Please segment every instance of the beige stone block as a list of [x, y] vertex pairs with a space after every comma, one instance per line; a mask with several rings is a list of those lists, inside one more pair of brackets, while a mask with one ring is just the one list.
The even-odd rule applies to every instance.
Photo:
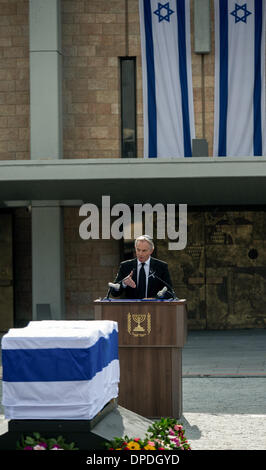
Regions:
[[0, 117], [0, 128], [4, 128], [8, 126], [8, 117]]
[[90, 23], [94, 24], [96, 20], [96, 16], [95, 14], [83, 13], [82, 14], [78, 13], [71, 18], [73, 18], [73, 22], [76, 23], [80, 24], [85, 23], [85, 24]]
[[90, 132], [92, 138], [101, 139], [107, 139], [109, 136], [109, 131], [108, 127], [91, 127]]
[[105, 90], [107, 89], [109, 84], [107, 80], [105, 79], [88, 79], [88, 89], [91, 90]]
[[16, 85], [16, 91], [28, 91], [29, 89], [29, 81], [27, 80], [17, 80], [15, 81]]
[[28, 116], [20, 115], [15, 115], [17, 116], [12, 116], [8, 117], [8, 127], [12, 128], [19, 128], [24, 127], [22, 128], [28, 127], [29, 123], [29, 118]]
[[103, 34], [112, 35], [118, 35], [116, 34], [124, 35], [125, 33], [125, 28], [124, 24], [119, 24], [121, 23], [116, 24], [112, 24], [111, 23], [107, 24], [103, 24], [102, 27], [102, 32]]
[[0, 83], [0, 92], [4, 92], [15, 91], [16, 87], [16, 81], [14, 80], [1, 80]]
[[16, 114], [16, 106], [14, 105], [0, 105], [0, 116], [7, 115], [12, 115]]
[[16, 159], [16, 155], [15, 152], [0, 152], [0, 160], [14, 160]]
[[64, 84], [66, 89], [68, 90], [77, 91], [87, 91], [88, 89], [87, 83], [87, 79], [75, 78], [77, 79], [65, 80], [64, 79]]
[[76, 35], [80, 34], [80, 28], [79, 24], [68, 23], [66, 24], [63, 23], [62, 26], [62, 32], [63, 36], [68, 35]]
[[5, 68], [1, 69], [0, 70], [0, 80], [2, 81], [6, 81], [6, 80], [10, 81], [11, 80], [15, 80], [17, 76], [17, 72], [18, 72], [16, 68], [9, 68], [3, 69]]
[[88, 127], [92, 125], [95, 125], [97, 121], [96, 116], [96, 115], [91, 113], [89, 114], [75, 115], [74, 118], [74, 122], [73, 127], [77, 126], [78, 127]]
[[85, 46], [78, 46], [77, 49], [77, 56], [95, 56], [96, 52], [96, 46], [94, 45], [89, 45]]
[[113, 13], [110, 14], [106, 13], [99, 13], [95, 15], [95, 19], [96, 23], [116, 23], [117, 21], [117, 15]]
[[214, 87], [214, 79], [215, 79], [214, 75], [208, 76], [209, 75], [205, 76], [205, 86], [208, 87]]
[[102, 24], [89, 23], [85, 24], [83, 23], [79, 25], [80, 29], [80, 34], [86, 35], [101, 34], [102, 34], [103, 31]]
[[118, 65], [118, 57], [112, 57], [114, 56], [110, 57], [107, 60], [107, 62], [108, 66], [113, 67], [117, 67]]
[[118, 141], [118, 139], [100, 139], [98, 142], [98, 149], [103, 150], [114, 150], [119, 151], [120, 145], [120, 144]]
[[9, 23], [11, 25], [21, 25], [25, 27], [25, 31], [29, 30], [28, 29], [28, 14], [24, 15], [25, 14], [16, 14], [18, 15], [13, 15], [8, 17]]
[[64, 45], [63, 50], [63, 55], [69, 57], [74, 57], [78, 55], [77, 52], [77, 46], [75, 45], [68, 46]]
[[118, 101], [118, 91], [116, 90], [99, 90], [101, 91], [96, 91], [96, 102], [103, 103], [117, 103]]
[[118, 103], [115, 103], [111, 104], [111, 114], [113, 114], [118, 115], [120, 112], [120, 107]]
[[1, 3], [1, 15], [16, 15], [17, 13], [17, 7], [16, 3], [6, 2], [5, 3]]
[[85, 103], [90, 101], [92, 97], [91, 96], [91, 92], [88, 90], [84, 90], [76, 89], [71, 93], [72, 103]]
[[85, 46], [89, 44], [90, 46], [97, 45], [101, 43], [102, 37], [101, 35], [79, 35], [74, 38], [75, 44], [78, 46]]
[[9, 151], [13, 151], [17, 152], [17, 151], [21, 152], [24, 151], [28, 151], [29, 149], [29, 141], [19, 140], [13, 140], [15, 141], [10, 141], [8, 144], [8, 149]]
[[7, 152], [8, 152], [8, 141], [6, 140], [1, 141], [1, 128], [0, 130], [0, 153]]
[[103, 68], [102, 67], [106, 66], [106, 59], [104, 57], [100, 57], [92, 56], [87, 58], [87, 64], [90, 68], [91, 66], [93, 71], [95, 67]]
[[6, 47], [4, 50], [4, 57], [11, 58], [22, 58], [27, 56], [28, 54], [27, 50], [23, 47]]
[[16, 105], [16, 115], [29, 115], [29, 105], [27, 104], [21, 104]]
[[89, 139], [91, 135], [91, 129], [88, 127], [76, 127], [75, 130], [75, 138], [78, 139], [83, 139], [81, 140]]
[[6, 47], [4, 48], [11, 46], [12, 46], [12, 38], [10, 37], [0, 37], [0, 47]]
[[15, 159], [18, 160], [28, 160], [30, 159], [30, 155], [29, 151], [24, 151], [26, 152], [16, 152], [15, 155]]
[[102, 45], [96, 46], [96, 55], [98, 56], [107, 57], [105, 58], [115, 57], [117, 62], [119, 56], [124, 56], [125, 54], [125, 37], [121, 38], [121, 42], [120, 39], [117, 44], [114, 44], [110, 46], [106, 45]]
[[119, 118], [117, 115], [103, 114], [97, 114], [96, 117], [96, 124], [99, 126], [104, 126], [102, 127], [108, 126], [106, 127], [118, 126], [120, 121], [119, 122]]
[[110, 117], [111, 111], [111, 106], [113, 106], [109, 103], [93, 103], [93, 105], [91, 108], [91, 112], [95, 113], [97, 115], [106, 115]]
[[62, 12], [67, 13], [80, 13], [84, 11], [84, 3], [85, 2], [76, 0], [77, 1], [68, 0], [70, 1], [66, 0], [62, 2]]
[[4, 128], [0, 129], [0, 141], [11, 140], [16, 140], [18, 137], [18, 129], [8, 128]]
[[72, 67], [74, 68], [87, 67], [87, 57], [83, 56], [85, 57], [64, 57], [63, 60], [64, 67]]
[[30, 138], [30, 130], [27, 126], [27, 128], [20, 128], [19, 131], [19, 139], [22, 140], [29, 140]]
[[[88, 103], [75, 103], [68, 105], [68, 112], [74, 114], [86, 114], [88, 113], [89, 105]], [[1, 107], [0, 109], [0, 116], [1, 114]]]

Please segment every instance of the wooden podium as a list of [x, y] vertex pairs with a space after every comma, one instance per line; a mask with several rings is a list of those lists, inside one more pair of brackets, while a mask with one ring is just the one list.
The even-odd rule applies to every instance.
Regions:
[[98, 300], [94, 301], [95, 320], [112, 320], [118, 322], [119, 340], [120, 381], [118, 403], [122, 406], [140, 415], [151, 418], [169, 417], [180, 418], [182, 411], [182, 349], [187, 339], [187, 313], [185, 300], [174, 301], [158, 300], [116, 300]]

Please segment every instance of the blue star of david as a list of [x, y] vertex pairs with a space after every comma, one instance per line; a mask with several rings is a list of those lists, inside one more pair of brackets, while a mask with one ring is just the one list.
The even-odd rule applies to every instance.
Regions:
[[[247, 4], [245, 3], [244, 5], [240, 5], [236, 3], [235, 4], [235, 10], [231, 12], [231, 15], [235, 17], [235, 23], [237, 23], [241, 21], [245, 23], [247, 23], [247, 17], [252, 14], [251, 12], [247, 10]], [[239, 15], [239, 11], [243, 12], [243, 13], [240, 17]]]
[[[170, 14], [171, 16], [174, 12], [174, 11], [170, 9], [169, 2], [168, 2], [165, 4], [164, 5], [159, 2], [158, 3], [158, 9], [152, 12], [158, 16], [159, 23], [160, 22], [164, 20], [170, 22]], [[162, 11], [163, 9], [167, 11], [166, 12], [163, 16]]]

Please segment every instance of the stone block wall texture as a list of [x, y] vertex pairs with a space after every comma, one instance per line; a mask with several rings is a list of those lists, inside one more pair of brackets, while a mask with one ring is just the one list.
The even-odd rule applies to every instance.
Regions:
[[30, 144], [29, 123], [29, 38], [28, 15], [28, 1], [20, 0], [0, 1], [0, 160], [8, 160], [29, 159]]
[[[129, 0], [126, 5], [126, 0], [62, 0], [63, 93], [64, 135], [63, 140], [64, 158], [117, 158], [121, 157], [120, 140], [120, 80], [119, 57], [127, 55], [136, 57], [137, 71], [137, 147], [138, 157], [142, 157], [143, 149], [142, 80], [138, 0]], [[0, 0], [0, 160], [30, 159], [29, 97], [29, 0]], [[214, 44], [212, 44], [212, 52], [204, 56], [205, 105], [205, 136], [209, 143], [209, 155], [212, 153], [214, 92]], [[202, 69], [201, 56], [193, 52], [194, 33], [193, 28], [193, 3], [191, 0], [191, 32], [193, 87], [195, 114], [196, 137], [203, 138], [202, 107]], [[212, 26], [213, 24], [213, 5], [212, 7]]]

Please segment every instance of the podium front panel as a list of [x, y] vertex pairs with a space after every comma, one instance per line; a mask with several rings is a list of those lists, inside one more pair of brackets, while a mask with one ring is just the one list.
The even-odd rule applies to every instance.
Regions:
[[95, 320], [112, 320], [118, 322], [119, 344], [120, 378], [118, 404], [136, 413], [150, 418], [169, 417], [181, 418], [182, 410], [182, 348], [186, 342], [187, 328], [186, 301], [132, 301], [126, 300], [120, 301], [94, 301]]

